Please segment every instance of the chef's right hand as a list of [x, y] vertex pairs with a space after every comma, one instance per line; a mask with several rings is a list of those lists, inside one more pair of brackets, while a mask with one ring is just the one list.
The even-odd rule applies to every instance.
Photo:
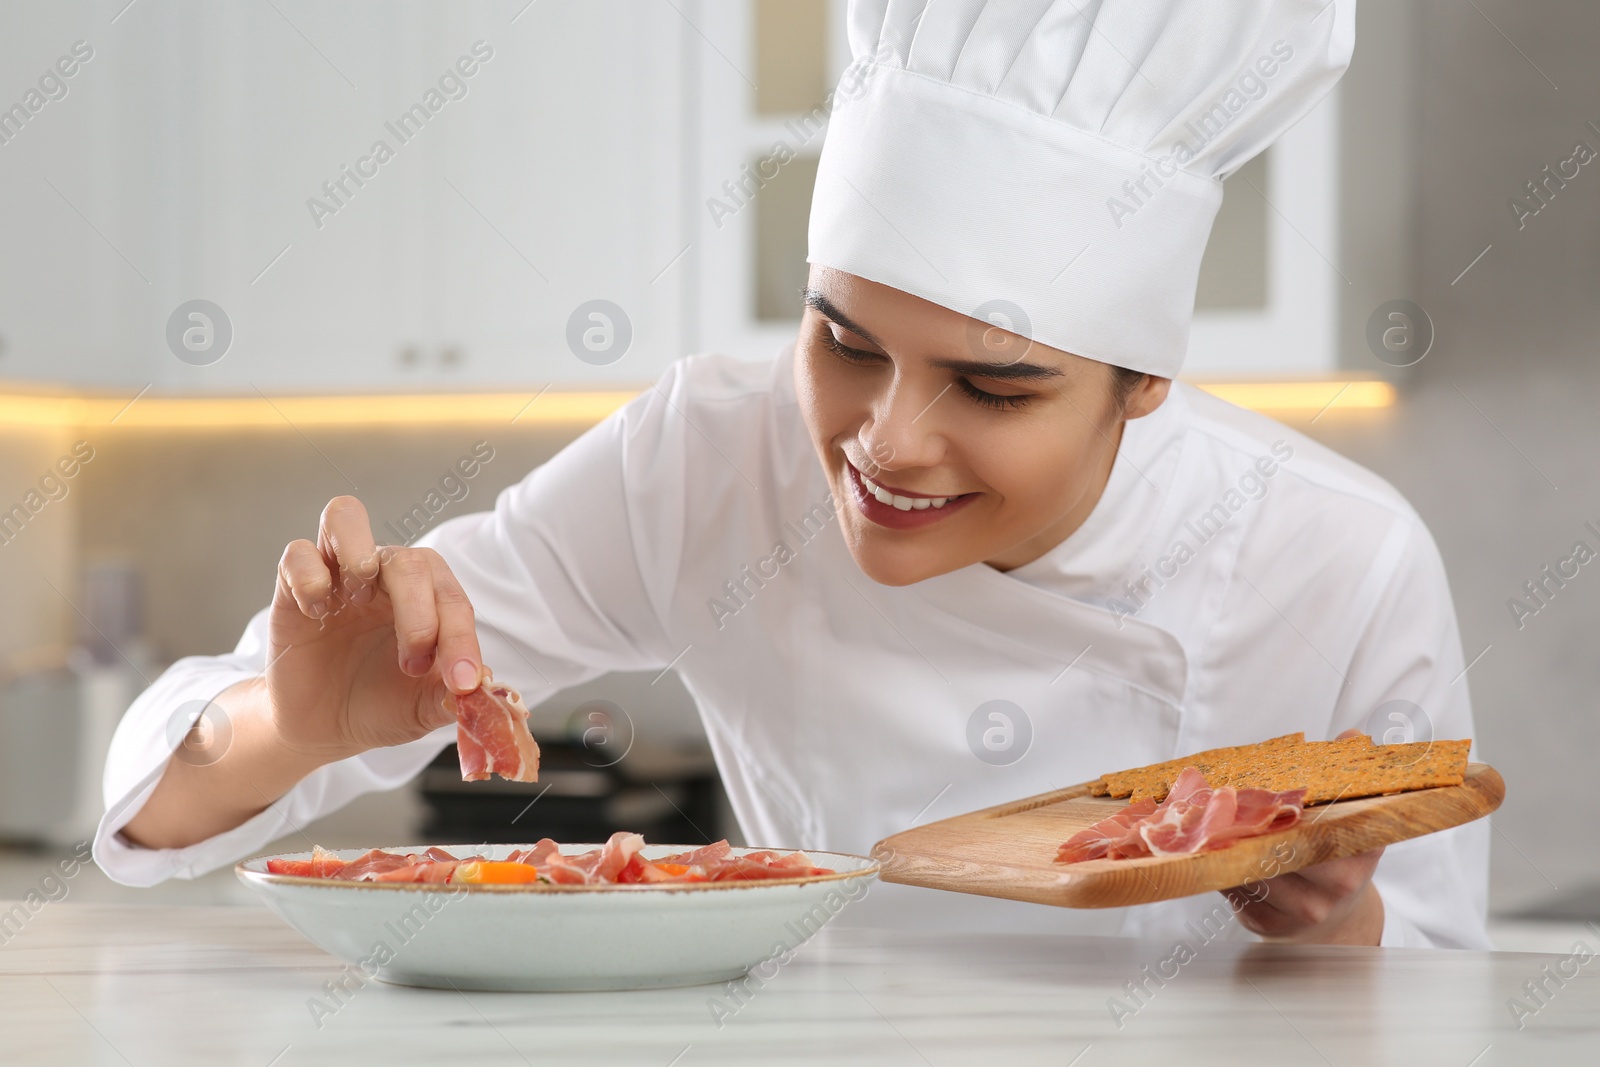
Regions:
[[332, 499], [322, 513], [316, 544], [303, 539], [290, 542], [281, 558], [271, 613], [266, 685], [279, 738], [289, 748], [331, 761], [371, 749], [407, 743], [455, 721], [442, 702], [448, 692], [464, 693], [478, 687], [482, 666], [473, 610], [463, 589], [439, 554], [428, 548], [376, 546], [366, 508], [352, 496]]

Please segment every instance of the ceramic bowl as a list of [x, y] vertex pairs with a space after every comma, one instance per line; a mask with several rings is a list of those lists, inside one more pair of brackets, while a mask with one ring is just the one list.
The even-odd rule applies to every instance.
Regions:
[[[432, 885], [341, 881], [267, 873], [268, 859], [310, 859], [309, 851], [257, 857], [236, 865], [237, 876], [297, 931], [348, 965], [353, 976], [403, 985], [477, 990], [562, 991], [660, 988], [735, 980], [759, 962], [786, 957], [847, 905], [863, 896], [879, 871], [877, 861], [855, 855], [807, 851], [812, 863], [835, 873], [767, 881], [608, 885]], [[523, 845], [444, 845], [453, 855], [502, 859]], [[653, 845], [643, 849], [646, 859], [685, 852], [695, 845]], [[599, 844], [562, 845], [565, 855], [589, 852]], [[395, 853], [423, 852], [425, 844], [384, 848]], [[353, 860], [366, 849], [335, 850], [340, 859]], [[739, 847], [732, 855], [757, 851]]]

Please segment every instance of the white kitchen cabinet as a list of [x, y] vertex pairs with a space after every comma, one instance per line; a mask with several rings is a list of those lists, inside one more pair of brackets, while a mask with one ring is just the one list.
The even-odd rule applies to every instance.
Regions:
[[[692, 8], [704, 34], [699, 60], [693, 67], [696, 125], [695, 173], [689, 191], [698, 276], [696, 316], [701, 347], [745, 358], [768, 358], [794, 341], [802, 309], [800, 287], [805, 277], [805, 227], [816, 163], [825, 136], [828, 96], [850, 60], [844, 0], [800, 0], [814, 14], [810, 26], [783, 10], [784, 0], [746, 0], [734, 4], [708, 0]], [[768, 36], [769, 55], [762, 55], [762, 17], [789, 24], [766, 30], [769, 35], [800, 31], [789, 55]], [[780, 78], [796, 87], [763, 102], [757, 86]], [[798, 61], [820, 68], [811, 79], [793, 68]], [[815, 21], [822, 25], [822, 41], [815, 40]], [[777, 198], [775, 204], [763, 206], [763, 197]], [[785, 277], [784, 262], [791, 264], [792, 276]]]
[[[244, 391], [479, 387], [650, 380], [683, 349], [681, 102], [687, 23], [670, 5], [622, 0], [536, 4], [326, 5], [280, 0], [272, 4], [137, 5], [111, 23], [101, 10], [19, 6], [3, 14], [5, 69], [42, 69], [77, 38], [89, 39], [95, 51], [61, 102], [53, 102], [0, 151], [0, 191], [11, 219], [0, 262], [6, 295], [0, 298], [0, 378], [52, 379], [87, 386]], [[215, 362], [176, 359], [165, 339], [168, 316], [192, 298], [213, 301], [232, 322], [232, 346]], [[567, 346], [567, 321], [579, 304], [600, 298], [621, 307], [631, 322], [632, 343], [620, 358], [579, 360]]]

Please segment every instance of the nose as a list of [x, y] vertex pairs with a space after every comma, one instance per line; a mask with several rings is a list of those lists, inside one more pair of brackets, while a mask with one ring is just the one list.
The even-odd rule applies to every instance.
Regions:
[[943, 459], [948, 445], [938, 417], [938, 407], [949, 385], [938, 388], [915, 386], [897, 374], [885, 393], [874, 399], [869, 417], [858, 433], [859, 441], [874, 469], [863, 467], [863, 472], [871, 478], [875, 473], [936, 466]]

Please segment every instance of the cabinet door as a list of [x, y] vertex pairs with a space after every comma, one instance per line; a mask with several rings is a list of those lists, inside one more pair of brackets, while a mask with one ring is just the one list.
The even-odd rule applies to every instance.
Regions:
[[704, 347], [750, 359], [769, 358], [794, 342], [802, 312], [801, 291], [807, 275], [807, 223], [818, 158], [826, 131], [832, 91], [850, 59], [845, 0], [740, 0], [730, 3], [706, 1], [683, 6], [701, 30], [692, 72], [699, 124], [696, 169], [688, 194], [695, 239], [699, 336]]
[[[0, 306], [0, 334], [9, 344], [0, 375], [132, 388], [275, 390], [442, 388], [650, 379], [682, 351], [681, 170], [683, 19], [669, 6], [606, 0], [577, 4], [323, 5], [282, 0], [277, 5], [139, 5], [96, 31], [95, 52], [64, 101], [53, 103], [5, 153], [32, 166], [0, 168], [0, 186], [22, 221], [0, 256], [8, 296]], [[84, 32], [46, 8], [22, 8], [8, 16], [7, 69], [40, 68]], [[227, 351], [174, 356], [168, 322], [181, 305], [199, 298], [220, 306], [233, 335]], [[573, 354], [567, 343], [569, 318], [591, 299], [619, 307], [633, 336], [626, 352]]]
[[113, 157], [119, 134], [109, 107], [117, 73], [128, 65], [81, 12], [60, 4], [18, 3], [0, 10], [0, 67], [7, 75], [0, 99], [0, 380], [132, 380], [145, 374], [144, 353], [117, 341], [127, 320], [151, 299], [154, 275], [143, 220], [122, 217]]
[[609, 0], [601, 3], [537, 4], [520, 19], [459, 117], [444, 131], [431, 192], [437, 201], [436, 318], [431, 344], [461, 346], [464, 375], [484, 383], [648, 382], [686, 351], [682, 314], [689, 288], [683, 231], [684, 36], [692, 30], [670, 4]]

